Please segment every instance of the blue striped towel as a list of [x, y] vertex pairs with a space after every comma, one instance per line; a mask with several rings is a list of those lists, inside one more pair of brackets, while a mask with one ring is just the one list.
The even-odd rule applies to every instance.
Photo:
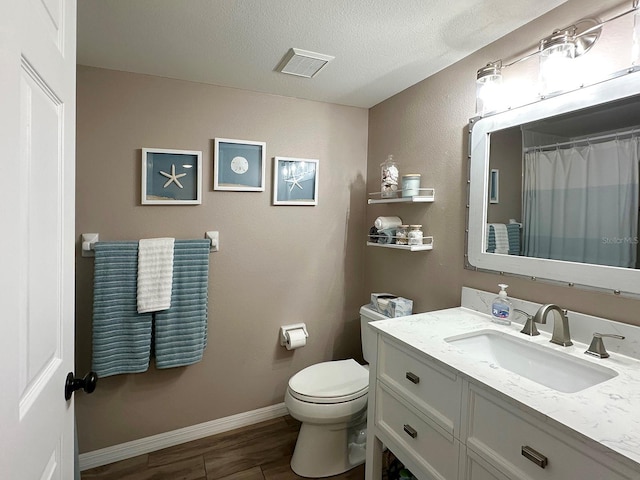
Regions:
[[155, 352], [157, 368], [167, 368], [190, 365], [201, 360], [207, 341], [207, 301], [210, 240], [176, 240], [174, 248], [173, 279], [171, 301], [171, 307], [167, 310], [155, 313]]
[[[520, 255], [520, 225], [516, 223], [514, 224], [506, 224], [508, 239], [508, 254], [513, 255]], [[487, 253], [495, 253], [496, 247], [496, 240], [493, 226], [489, 224], [488, 227]]]
[[521, 239], [521, 229], [520, 224], [507, 224], [507, 228], [509, 245], [509, 255], [520, 255]]
[[95, 246], [93, 317], [93, 352], [92, 369], [101, 377], [127, 373], [137, 373], [147, 371], [149, 363], [152, 323], [152, 314], [137, 314], [137, 274], [138, 242], [97, 242]]

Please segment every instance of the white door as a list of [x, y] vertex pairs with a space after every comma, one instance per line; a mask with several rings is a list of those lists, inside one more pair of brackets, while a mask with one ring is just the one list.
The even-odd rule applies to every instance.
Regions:
[[73, 370], [74, 354], [75, 124], [76, 0], [0, 0], [0, 334], [0, 478], [13, 480], [52, 479], [73, 480], [73, 401], [64, 401], [64, 386], [67, 373]]

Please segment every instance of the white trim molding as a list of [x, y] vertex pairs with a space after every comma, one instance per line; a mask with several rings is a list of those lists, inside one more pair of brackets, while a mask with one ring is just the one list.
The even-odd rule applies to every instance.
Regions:
[[220, 433], [229, 431], [286, 415], [288, 411], [284, 403], [274, 405], [222, 418], [147, 437], [85, 453], [79, 454], [79, 465], [81, 471], [108, 464], [184, 443]]

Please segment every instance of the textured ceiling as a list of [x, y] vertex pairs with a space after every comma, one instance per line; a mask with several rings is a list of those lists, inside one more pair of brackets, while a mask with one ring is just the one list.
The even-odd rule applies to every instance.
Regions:
[[[78, 0], [78, 64], [141, 73], [320, 101], [369, 108], [450, 65], [566, 1], [562, 0]], [[336, 57], [315, 78], [307, 79], [275, 72], [275, 68], [291, 46]]]

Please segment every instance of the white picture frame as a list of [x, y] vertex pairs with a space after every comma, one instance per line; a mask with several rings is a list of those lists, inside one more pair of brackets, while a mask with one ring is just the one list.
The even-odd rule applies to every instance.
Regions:
[[181, 150], [153, 148], [142, 148], [141, 163], [142, 168], [141, 183], [141, 205], [198, 205], [202, 203], [202, 151]]
[[214, 190], [229, 191], [265, 191], [266, 152], [266, 142], [220, 138], [215, 138], [214, 153]]
[[315, 159], [284, 157], [274, 157], [273, 188], [273, 205], [317, 206], [318, 202], [318, 184], [319, 178], [318, 174], [319, 160]]

